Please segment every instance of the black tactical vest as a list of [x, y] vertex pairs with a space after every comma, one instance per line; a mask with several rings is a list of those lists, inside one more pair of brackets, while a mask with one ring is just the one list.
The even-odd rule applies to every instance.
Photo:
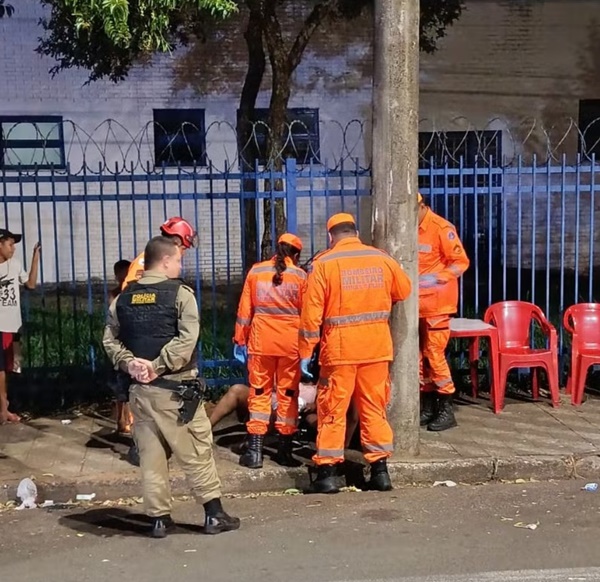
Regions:
[[[121, 293], [117, 299], [116, 310], [120, 328], [119, 338], [126, 348], [137, 357], [152, 361], [159, 356], [162, 348], [178, 334], [178, 313], [176, 303], [177, 294], [183, 282], [177, 279], [168, 279], [154, 284], [141, 284], [137, 282], [130, 283]], [[195, 352], [185, 369], [197, 367]], [[169, 372], [178, 372], [183, 370], [173, 370]]]

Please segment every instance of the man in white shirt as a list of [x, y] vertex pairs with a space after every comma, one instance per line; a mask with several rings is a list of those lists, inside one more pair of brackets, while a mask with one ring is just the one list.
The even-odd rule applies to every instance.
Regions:
[[34, 247], [31, 265], [31, 270], [29, 274], [24, 271], [19, 260], [14, 258], [15, 246], [23, 237], [19, 234], [14, 234], [5, 229], [0, 229], [0, 390], [0, 425], [7, 422], [16, 423], [21, 421], [20, 417], [8, 410], [7, 383], [7, 372], [13, 371], [13, 347], [14, 337], [21, 327], [22, 323], [20, 297], [20, 284], [29, 289], [34, 289], [36, 285], [41, 246], [38, 242]]

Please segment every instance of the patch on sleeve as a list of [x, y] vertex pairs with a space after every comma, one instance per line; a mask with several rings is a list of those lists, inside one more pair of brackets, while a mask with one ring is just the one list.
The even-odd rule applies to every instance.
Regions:
[[448, 233], [448, 239], [452, 241], [452, 240], [456, 239], [456, 233], [454, 231], [450, 230]]

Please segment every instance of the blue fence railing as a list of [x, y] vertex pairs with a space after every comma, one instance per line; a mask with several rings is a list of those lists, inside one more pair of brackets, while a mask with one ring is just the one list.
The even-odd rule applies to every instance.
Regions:
[[[200, 248], [184, 257], [185, 278], [194, 286], [202, 312], [202, 360], [204, 372], [213, 384], [228, 384], [241, 373], [232, 360], [231, 341], [238, 297], [246, 266], [262, 254], [277, 230], [276, 215], [264, 216], [264, 200], [282, 207], [288, 229], [297, 232], [306, 242], [305, 260], [328, 244], [324, 224], [331, 213], [345, 210], [356, 214], [363, 233], [370, 231], [370, 171], [356, 164], [330, 169], [316, 164], [299, 166], [289, 159], [279, 170], [267, 171], [257, 167], [253, 172], [216, 171], [213, 167], [134, 170], [117, 167], [111, 172], [100, 165], [94, 174], [86, 167], [77, 173], [54, 171], [0, 172], [0, 225], [24, 233], [23, 248], [26, 267], [34, 242], [42, 241], [41, 289], [25, 295], [25, 325], [23, 340], [26, 367], [54, 372], [76, 369], [95, 370], [104, 361], [100, 341], [114, 261], [134, 258], [166, 217], [179, 214], [194, 223], [199, 232]], [[455, 223], [473, 265], [461, 280], [460, 314], [467, 316], [481, 315], [488, 305], [501, 299], [523, 299], [538, 303], [559, 328], [561, 315], [570, 304], [598, 299], [596, 288], [600, 258], [594, 247], [600, 240], [600, 229], [595, 226], [599, 207], [600, 167], [594, 160], [540, 164], [532, 163], [500, 168], [492, 164], [435, 168], [433, 163], [419, 173], [420, 189], [435, 211]], [[567, 346], [561, 331], [562, 353]], [[263, 240], [265, 230], [272, 235]]]

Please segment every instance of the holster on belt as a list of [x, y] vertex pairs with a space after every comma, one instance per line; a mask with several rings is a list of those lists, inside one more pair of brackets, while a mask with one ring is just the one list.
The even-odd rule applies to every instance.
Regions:
[[181, 401], [181, 405], [179, 409], [179, 418], [182, 424], [187, 424], [193, 419], [200, 404], [206, 400], [206, 393], [207, 389], [205, 379], [199, 378], [178, 381], [161, 378], [157, 378], [148, 385], [168, 390], [178, 395]]

